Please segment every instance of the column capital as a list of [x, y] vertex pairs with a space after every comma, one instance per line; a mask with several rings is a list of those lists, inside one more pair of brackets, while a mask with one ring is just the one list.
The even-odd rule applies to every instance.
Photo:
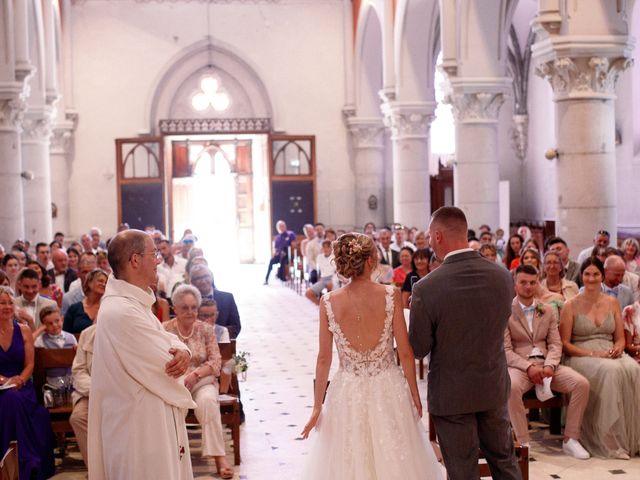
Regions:
[[450, 91], [444, 101], [452, 105], [455, 121], [461, 123], [497, 123], [500, 108], [509, 93], [512, 81], [508, 78], [454, 78], [449, 79]]
[[71, 149], [73, 136], [78, 123], [78, 115], [76, 111], [67, 110], [65, 114], [64, 120], [60, 121], [53, 127], [51, 139], [50, 152], [53, 154], [69, 155]]
[[384, 124], [381, 118], [373, 117], [352, 117], [347, 119], [347, 126], [353, 140], [354, 147], [358, 149], [368, 148], [381, 149], [384, 147]]
[[48, 142], [51, 137], [55, 112], [53, 108], [46, 106], [42, 107], [29, 107], [25, 112], [22, 124], [23, 126], [23, 143]]
[[385, 117], [385, 124], [391, 129], [392, 139], [424, 139], [428, 138], [430, 125], [435, 117], [434, 113], [437, 106], [437, 102], [387, 102], [382, 104], [382, 111]]

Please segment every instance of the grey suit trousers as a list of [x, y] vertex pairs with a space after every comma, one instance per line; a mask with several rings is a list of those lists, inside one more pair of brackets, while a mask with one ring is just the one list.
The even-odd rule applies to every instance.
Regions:
[[483, 452], [494, 480], [522, 480], [521, 472], [515, 458], [514, 447], [507, 407], [505, 405], [496, 409], [466, 414], [441, 416], [431, 415], [441, 449], [449, 480], [468, 480], [478, 478], [478, 454], [480, 448]]

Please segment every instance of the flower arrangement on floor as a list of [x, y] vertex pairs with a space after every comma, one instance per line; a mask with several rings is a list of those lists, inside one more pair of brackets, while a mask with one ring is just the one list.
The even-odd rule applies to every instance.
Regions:
[[236, 374], [240, 377], [242, 381], [246, 380], [247, 371], [249, 366], [247, 358], [250, 354], [249, 352], [241, 351], [237, 353], [232, 357], [235, 364], [234, 368]]

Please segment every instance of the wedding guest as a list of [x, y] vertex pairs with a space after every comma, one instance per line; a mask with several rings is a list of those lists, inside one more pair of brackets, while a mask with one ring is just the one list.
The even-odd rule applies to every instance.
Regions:
[[414, 251], [407, 247], [402, 247], [400, 251], [398, 256], [400, 265], [393, 270], [393, 284], [399, 288], [403, 285], [405, 280], [407, 276], [412, 270], [412, 259]]
[[79, 262], [78, 278], [70, 284], [68, 293], [64, 295], [61, 310], [62, 315], [65, 316], [70, 306], [83, 300], [84, 296], [83, 284], [88, 274], [97, 268], [97, 260], [95, 254], [89, 252], [85, 252], [81, 254]]
[[2, 262], [3, 269], [9, 281], [9, 284], [15, 293], [18, 274], [20, 270], [18, 257], [10, 253], [4, 255]]
[[69, 291], [70, 284], [77, 279], [77, 272], [70, 267], [68, 253], [61, 249], [53, 251], [52, 258], [53, 268], [47, 271], [48, 276], [50, 277], [58, 288], [65, 293]]
[[27, 267], [21, 271], [18, 277], [17, 285], [21, 295], [14, 299], [17, 310], [18, 320], [26, 324], [38, 335], [41, 331], [40, 311], [47, 306], [56, 306], [56, 302], [40, 295], [40, 280], [36, 271]]
[[424, 249], [428, 248], [428, 242], [427, 233], [424, 231], [417, 231], [414, 238], [415, 242], [416, 249]]
[[332, 242], [336, 240], [337, 238], [337, 234], [335, 230], [331, 228], [325, 230], [325, 240], [328, 240]]
[[0, 270], [0, 286], [5, 286], [10, 287], [9, 283], [9, 279], [6, 274], [3, 270]]
[[0, 286], [0, 386], [15, 385], [15, 387], [0, 390], [0, 452], [6, 452], [11, 441], [17, 440], [19, 445], [18, 454], [20, 480], [42, 479], [49, 478], [54, 475], [53, 435], [49, 414], [46, 409], [38, 404], [34, 387], [31, 378], [34, 366], [34, 350], [32, 332], [28, 326], [19, 324], [15, 317], [15, 304], [12, 290], [5, 286]]
[[555, 236], [548, 239], [547, 238], [546, 245], [547, 250], [553, 250], [559, 254], [563, 265], [564, 273], [564, 277], [569, 281], [573, 281], [580, 287], [580, 265], [569, 257], [570, 251], [565, 241], [561, 237]]
[[399, 265], [398, 251], [394, 250], [391, 243], [391, 232], [386, 228], [384, 228], [379, 231], [378, 238], [378, 246], [380, 262], [381, 265], [385, 265], [391, 267], [392, 269], [398, 267]]
[[[188, 261], [181, 257], [174, 255], [169, 240], [163, 239], [158, 241], [157, 246], [163, 258], [163, 263], [158, 266], [158, 273], [163, 275], [165, 282], [165, 294], [170, 297], [175, 285], [184, 281], [184, 279]], [[194, 249], [192, 248], [189, 253], [191, 254]]]
[[68, 256], [68, 268], [72, 269], [73, 270], [78, 271], [78, 264], [80, 256], [79, 252], [76, 248], [70, 247], [66, 252]]
[[63, 292], [58, 286], [54, 284], [50, 276], [43, 271], [41, 266], [36, 260], [29, 260], [26, 267], [28, 269], [34, 270], [38, 275], [39, 287], [39, 295], [55, 302], [60, 306], [63, 298]]
[[88, 467], [88, 453], [87, 449], [88, 425], [88, 410], [91, 385], [91, 376], [93, 353], [93, 348], [97, 326], [95, 323], [81, 332], [75, 357], [72, 366], [72, 376], [73, 386], [72, 399], [73, 409], [69, 421], [76, 437], [81, 454], [85, 463]]
[[497, 251], [496, 247], [492, 244], [483, 244], [478, 251], [480, 255], [492, 262], [497, 264]]
[[201, 302], [198, 312], [198, 319], [213, 326], [217, 341], [218, 344], [225, 343], [230, 343], [230, 337], [228, 329], [216, 323], [219, 316], [219, 313], [216, 301], [212, 299], [206, 299]]
[[282, 281], [287, 281], [287, 268], [289, 261], [288, 254], [288, 250], [296, 240], [296, 236], [294, 232], [287, 229], [287, 225], [283, 220], [279, 220], [276, 224], [276, 229], [278, 233], [273, 240], [273, 252], [272, 257], [269, 263], [267, 272], [264, 284], [267, 285], [271, 271], [274, 265], [278, 265], [276, 277]]
[[525, 240], [518, 234], [514, 234], [510, 236], [506, 246], [506, 253], [504, 257], [504, 262], [506, 267], [510, 270], [514, 269], [519, 263], [519, 259], [520, 251]]
[[334, 279], [336, 272], [333, 252], [331, 246], [333, 243], [325, 239], [322, 243], [322, 252], [316, 258], [316, 264], [318, 269], [319, 281], [306, 290], [305, 295], [307, 298], [317, 305], [324, 289], [331, 291], [334, 287]]
[[99, 269], [95, 269], [88, 274], [83, 284], [83, 288], [84, 296], [83, 300], [70, 306], [64, 317], [64, 330], [71, 333], [79, 333], [93, 324], [98, 314], [101, 300], [105, 292], [108, 277], [106, 273]]
[[520, 256], [519, 265], [533, 265], [539, 273], [541, 270], [541, 262], [540, 257], [539, 250], [529, 247], [524, 247]]
[[402, 248], [409, 248], [413, 252], [416, 248], [413, 244], [407, 241], [407, 237], [405, 229], [402, 225], [397, 224], [394, 228], [393, 238], [393, 242], [390, 247], [392, 251], [399, 253]]
[[566, 454], [579, 459], [587, 459], [591, 456], [580, 444], [582, 418], [589, 398], [589, 381], [569, 367], [559, 365], [562, 354], [562, 343], [559, 333], [557, 319], [551, 307], [541, 302], [535, 295], [538, 288], [538, 271], [530, 265], [519, 265], [515, 271], [515, 288], [516, 296], [512, 305], [512, 311], [504, 336], [505, 351], [511, 384], [511, 391], [508, 406], [510, 419], [518, 442], [522, 445], [529, 445], [528, 423], [522, 396], [535, 385], [542, 385], [545, 378], [551, 378], [551, 388], [555, 391], [570, 394], [570, 401], [568, 407], [564, 435], [563, 450]]
[[155, 297], [155, 301], [151, 308], [153, 313], [158, 319], [162, 323], [169, 321], [170, 319], [171, 308], [168, 301], [159, 294], [158, 283], [154, 286], [150, 286], [153, 292]]
[[[43, 325], [44, 331], [41, 335], [37, 337], [34, 343], [34, 347], [52, 349], [75, 348], [77, 344], [76, 336], [62, 330], [62, 325], [63, 321], [57, 306], [47, 306], [42, 309], [39, 315], [41, 324]], [[65, 379], [71, 375], [70, 368], [53, 368], [46, 371], [46, 377], [59, 377]]]
[[409, 301], [414, 284], [429, 273], [429, 260], [432, 255], [432, 251], [429, 249], [418, 249], [413, 254], [411, 262], [412, 268], [411, 272], [406, 277], [401, 289], [401, 295], [404, 308], [409, 308]]
[[96, 257], [97, 267], [107, 274], [108, 276], [112, 271], [108, 261], [107, 252], [104, 250], [99, 250], [96, 255]]
[[565, 271], [560, 254], [554, 250], [548, 250], [544, 256], [543, 267], [544, 276], [541, 282], [541, 286], [550, 292], [558, 294], [562, 296], [565, 301], [576, 296], [579, 290], [578, 286], [575, 282], [568, 280], [564, 277]]
[[602, 289], [603, 293], [612, 296], [618, 300], [621, 310], [630, 305], [634, 302], [634, 294], [632, 290], [622, 283], [626, 270], [624, 261], [620, 256], [612, 255], [605, 259], [604, 264], [604, 280], [602, 284]]
[[604, 266], [598, 258], [590, 257], [580, 266], [584, 290], [567, 302], [561, 313], [560, 330], [566, 364], [587, 378], [590, 384], [590, 399], [584, 416], [581, 441], [592, 454], [604, 457], [626, 459], [640, 452], [640, 416], [637, 412], [640, 401], [640, 365], [624, 353], [625, 343], [624, 328], [619, 305], [615, 298], [606, 295], [600, 290], [605, 274]]
[[220, 407], [218, 401], [218, 382], [217, 378], [220, 374], [221, 364], [221, 358], [213, 327], [197, 319], [198, 310], [201, 302], [200, 290], [187, 284], [178, 287], [172, 296], [172, 303], [176, 312], [176, 318], [164, 324], [165, 330], [178, 336], [180, 340], [186, 344], [191, 352], [191, 360], [184, 379], [184, 385], [191, 393], [192, 397], [196, 404], [195, 414], [202, 428], [202, 457], [214, 457], [218, 473], [222, 479], [233, 479], [233, 470], [226, 461], [225, 447], [221, 421]]
[[640, 245], [638, 241], [634, 238], [627, 238], [621, 243], [621, 248], [624, 253], [624, 257], [623, 258], [626, 264], [626, 269], [633, 273], [640, 273]]
[[577, 261], [580, 265], [590, 256], [594, 256], [594, 249], [598, 247], [598, 252], [600, 249], [604, 249], [609, 246], [610, 240], [610, 235], [608, 231], [604, 230], [600, 230], [596, 232], [594, 237], [592, 246], [587, 247], [580, 252], [578, 256]]
[[633, 305], [628, 306], [624, 309], [622, 314], [624, 322], [626, 352], [640, 364], [640, 301], [636, 301]]

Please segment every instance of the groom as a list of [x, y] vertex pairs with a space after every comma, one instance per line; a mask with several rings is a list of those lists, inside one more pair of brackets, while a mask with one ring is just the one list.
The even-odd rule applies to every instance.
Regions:
[[428, 409], [435, 425], [448, 475], [451, 480], [465, 480], [478, 477], [478, 448], [482, 449], [494, 479], [521, 479], [521, 473], [516, 462], [507, 406], [510, 390], [504, 347], [504, 333], [511, 311], [511, 303], [514, 295], [511, 275], [505, 269], [485, 259], [468, 247], [466, 217], [461, 209], [454, 207], [442, 207], [432, 214], [429, 230], [431, 246], [442, 265], [415, 285], [412, 292], [409, 337], [416, 357], [420, 358], [430, 354], [428, 381]]

